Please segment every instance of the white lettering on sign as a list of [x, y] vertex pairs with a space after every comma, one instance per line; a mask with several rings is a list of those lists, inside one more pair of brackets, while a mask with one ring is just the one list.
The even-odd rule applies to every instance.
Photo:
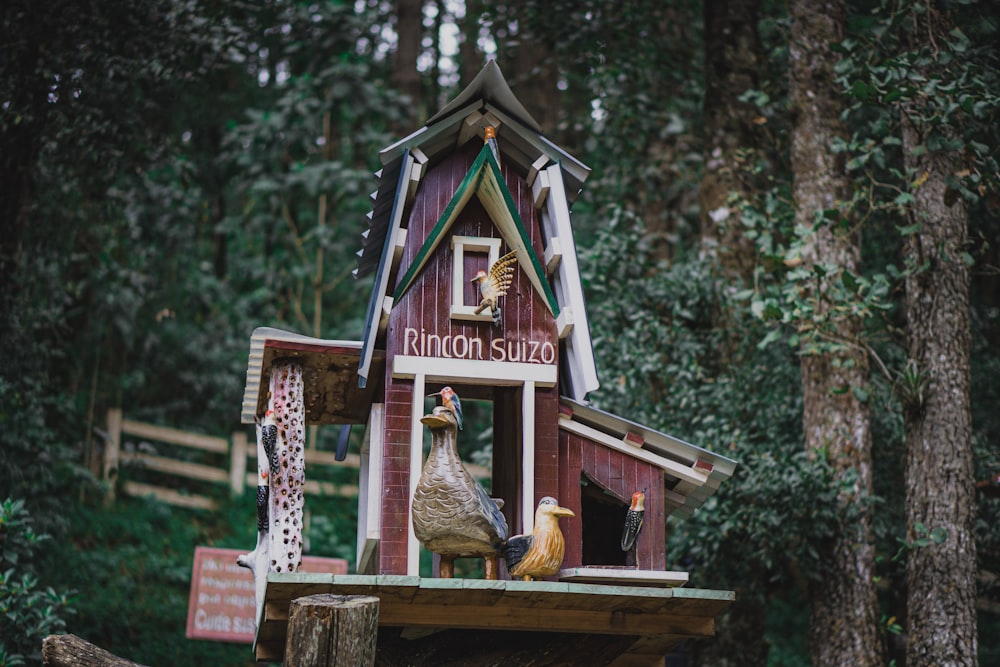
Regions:
[[[256, 603], [253, 577], [249, 570], [239, 567], [235, 559], [241, 552], [237, 550], [198, 546], [195, 551], [186, 636], [195, 639], [252, 643], [255, 636], [255, 623]], [[347, 570], [346, 560], [304, 556], [299, 571], [345, 574]]]
[[404, 354], [421, 357], [441, 357], [453, 359], [484, 360], [503, 362], [516, 362], [551, 365], [556, 363], [557, 353], [555, 345], [547, 340], [543, 342], [524, 338], [512, 340], [501, 338], [493, 338], [486, 347], [482, 338], [467, 336], [463, 334], [442, 336], [407, 326], [404, 330]]

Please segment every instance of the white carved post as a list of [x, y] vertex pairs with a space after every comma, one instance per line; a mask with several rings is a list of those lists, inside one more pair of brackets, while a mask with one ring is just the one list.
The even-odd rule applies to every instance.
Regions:
[[257, 618], [259, 623], [264, 600], [267, 574], [271, 572], [295, 572], [301, 563], [305, 472], [304, 456], [305, 432], [305, 416], [301, 365], [291, 359], [273, 362], [271, 370], [269, 408], [263, 420], [258, 419], [257, 428], [258, 481], [257, 502], [258, 539], [255, 550], [239, 557], [237, 563], [250, 569], [254, 575]]

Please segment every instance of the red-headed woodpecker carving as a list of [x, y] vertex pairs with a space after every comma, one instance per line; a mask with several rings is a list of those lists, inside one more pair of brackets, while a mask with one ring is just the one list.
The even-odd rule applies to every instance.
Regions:
[[637, 491], [632, 496], [631, 506], [627, 511], [624, 524], [621, 542], [621, 549], [628, 552], [634, 544], [643, 523], [645, 495], [643, 491]]

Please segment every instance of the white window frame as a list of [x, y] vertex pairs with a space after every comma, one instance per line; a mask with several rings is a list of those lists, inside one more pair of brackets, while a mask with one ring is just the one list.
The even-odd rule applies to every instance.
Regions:
[[465, 287], [474, 277], [466, 277], [464, 273], [464, 256], [466, 251], [488, 253], [487, 268], [493, 265], [499, 258], [502, 239], [498, 238], [484, 237], [460, 236], [456, 235], [451, 237], [453, 256], [452, 285], [452, 295], [450, 313], [450, 317], [455, 320], [488, 322], [492, 320], [492, 314], [487, 311], [477, 314], [475, 312], [479, 302], [470, 305], [464, 304]]

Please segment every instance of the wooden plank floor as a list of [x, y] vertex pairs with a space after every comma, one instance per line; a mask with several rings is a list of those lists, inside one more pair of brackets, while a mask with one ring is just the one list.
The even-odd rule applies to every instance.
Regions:
[[630, 636], [637, 638], [630, 652], [659, 655], [686, 638], [712, 637], [715, 617], [736, 599], [734, 592], [698, 589], [557, 582], [490, 581], [477, 579], [440, 579], [387, 575], [340, 575], [309, 573], [272, 573], [268, 577], [264, 608], [255, 643], [255, 654], [258, 661], [282, 661], [291, 600], [321, 592], [343, 595], [372, 595], [380, 598], [379, 628], [404, 628], [406, 632], [417, 633], [448, 629], [546, 632]]

